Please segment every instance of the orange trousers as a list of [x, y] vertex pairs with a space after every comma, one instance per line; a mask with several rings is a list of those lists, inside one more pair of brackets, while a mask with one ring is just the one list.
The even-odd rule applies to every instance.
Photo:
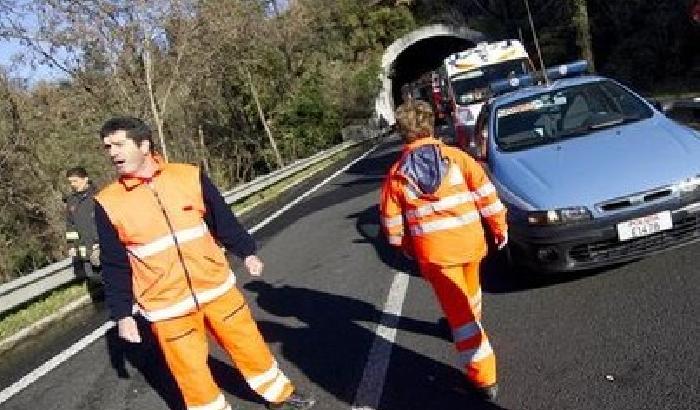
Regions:
[[167, 363], [182, 393], [187, 409], [227, 410], [231, 408], [213, 378], [207, 363], [208, 355], [207, 330], [227, 353], [250, 387], [269, 402], [280, 403], [290, 396], [294, 389], [291, 383], [280, 369], [260, 333], [241, 292], [234, 288], [207, 304], [200, 306], [200, 310], [181, 317], [150, 323], [164, 355]]
[[477, 387], [485, 387], [496, 383], [496, 361], [494, 353], [481, 323], [481, 289], [479, 277], [480, 260], [462, 265], [444, 266], [425, 264], [421, 264], [421, 273], [431, 285], [435, 293], [453, 333], [453, 340], [459, 354], [460, 365], [464, 370], [468, 379]]

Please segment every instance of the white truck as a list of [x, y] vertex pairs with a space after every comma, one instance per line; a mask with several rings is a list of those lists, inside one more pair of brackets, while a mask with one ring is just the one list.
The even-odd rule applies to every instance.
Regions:
[[478, 43], [475, 47], [449, 55], [444, 61], [440, 69], [441, 86], [443, 102], [442, 106], [445, 113], [450, 122], [450, 127], [454, 135], [455, 145], [465, 149], [473, 144], [473, 131], [476, 119], [484, 102], [490, 95], [489, 84], [494, 81], [521, 75], [534, 70], [531, 61], [523, 45], [518, 40], [501, 40], [503, 41]]

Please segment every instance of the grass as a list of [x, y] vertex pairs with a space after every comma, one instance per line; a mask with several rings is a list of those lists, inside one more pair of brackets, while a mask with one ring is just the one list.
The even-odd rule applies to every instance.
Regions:
[[345, 158], [350, 154], [349, 149], [336, 154], [329, 158], [301, 171], [286, 179], [275, 184], [236, 203], [232, 204], [231, 208], [237, 215], [241, 215], [255, 207], [265, 203], [274, 199], [281, 193], [305, 180], [324, 169], [330, 165]]
[[[85, 283], [80, 283], [67, 286], [54, 291], [37, 301], [19, 310], [0, 317], [0, 341], [7, 338], [47, 316], [56, 312], [73, 301], [89, 293]], [[232, 205], [232, 209], [238, 214], [242, 214], [259, 205], [275, 198], [281, 193], [329, 166], [333, 163], [343, 159], [350, 155], [350, 150], [346, 150], [297, 173], [292, 176]]]
[[11, 336], [21, 330], [49, 315], [56, 312], [71, 302], [89, 293], [85, 283], [71, 285], [55, 290], [37, 301], [20, 310], [8, 314], [0, 319], [0, 341]]

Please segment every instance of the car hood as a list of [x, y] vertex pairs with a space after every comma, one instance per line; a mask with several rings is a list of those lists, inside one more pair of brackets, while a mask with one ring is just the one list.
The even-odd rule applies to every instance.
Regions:
[[700, 174], [700, 137], [697, 133], [662, 116], [656, 115], [645, 120], [597, 131], [584, 136], [564, 140], [557, 143], [511, 153], [498, 152], [492, 163], [492, 175], [494, 180], [512, 199], [508, 201], [526, 209], [552, 209], [573, 206], [586, 206], [595, 213], [594, 205], [603, 201], [675, 183], [688, 177]]

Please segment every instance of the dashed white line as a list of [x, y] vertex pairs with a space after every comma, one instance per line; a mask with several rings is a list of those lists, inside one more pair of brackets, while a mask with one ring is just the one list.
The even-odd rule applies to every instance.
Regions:
[[[113, 321], [108, 321], [100, 327], [48, 361], [13, 384], [0, 392], [0, 405], [24, 389], [83, 349], [103, 336], [110, 329], [116, 325]], [[337, 171], [298, 197], [293, 201], [281, 208], [249, 230], [250, 233], [254, 233], [275, 219], [336, 177], [346, 171], [352, 166], [366, 157], [377, 149], [380, 145], [375, 146]]]
[[373, 410], [378, 408], [382, 394], [387, 371], [402, 309], [409, 282], [410, 276], [406, 273], [396, 271], [383, 311], [383, 317], [375, 332], [376, 336], [370, 351], [360, 384], [356, 393], [352, 410]]

